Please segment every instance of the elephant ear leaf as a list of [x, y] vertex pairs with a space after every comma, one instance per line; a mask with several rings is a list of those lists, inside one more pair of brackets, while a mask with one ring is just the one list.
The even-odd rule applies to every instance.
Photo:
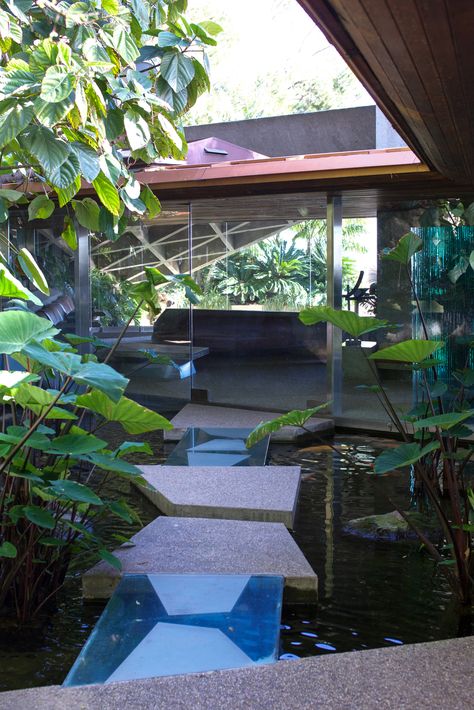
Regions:
[[303, 427], [308, 420], [321, 410], [328, 406], [329, 403], [325, 403], [318, 406], [304, 410], [293, 410], [270, 421], [260, 423], [250, 434], [245, 442], [248, 449], [267, 436], [287, 426], [298, 427]]
[[50, 295], [50, 290], [48, 284], [44, 275], [31, 253], [26, 248], [22, 248], [19, 252], [18, 259], [22, 270], [37, 289], [46, 295]]
[[396, 247], [384, 253], [382, 257], [383, 259], [397, 262], [404, 265], [408, 265], [413, 255], [422, 248], [423, 243], [422, 239], [412, 232], [409, 232], [400, 239]]
[[361, 316], [351, 311], [338, 310], [328, 306], [313, 306], [300, 311], [299, 318], [304, 325], [312, 325], [321, 322], [331, 323], [353, 337], [357, 338], [364, 334], [387, 326], [389, 321], [378, 319], [374, 317]]

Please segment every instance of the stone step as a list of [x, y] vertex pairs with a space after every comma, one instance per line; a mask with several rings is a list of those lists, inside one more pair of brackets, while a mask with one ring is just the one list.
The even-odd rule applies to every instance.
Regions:
[[215, 518], [283, 523], [287, 528], [293, 528], [300, 483], [300, 466], [268, 466], [226, 467], [217, 466], [199, 467], [165, 466], [141, 466], [143, 475], [149, 487], [138, 486], [139, 490], [167, 516], [208, 518]]
[[[164, 432], [165, 440], [170, 441], [176, 441], [180, 440], [188, 428], [197, 426], [201, 428], [208, 427], [239, 428], [254, 428], [259, 424], [273, 419], [281, 415], [281, 412], [271, 412], [218, 406], [191, 404], [187, 404], [171, 421], [175, 428]], [[309, 436], [307, 432], [299, 427], [286, 427], [271, 435], [271, 442], [290, 443]], [[331, 436], [334, 431], [334, 421], [330, 419], [313, 417], [305, 425], [310, 431], [319, 436]]]
[[159, 517], [135, 535], [131, 541], [118, 549], [115, 554], [122, 561], [122, 571], [118, 570], [102, 560], [82, 576], [83, 596], [87, 599], [106, 599], [110, 597], [123, 574], [129, 573], [160, 574], [214, 574], [279, 575], [285, 578], [284, 600], [290, 603], [315, 603], [317, 599], [317, 576], [283, 524], [275, 523], [197, 518]]

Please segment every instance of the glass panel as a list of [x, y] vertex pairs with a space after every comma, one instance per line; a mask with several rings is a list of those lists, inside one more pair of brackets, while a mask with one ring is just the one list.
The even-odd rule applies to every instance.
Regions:
[[64, 686], [72, 686], [142, 678], [256, 665], [275, 662], [277, 658], [283, 587], [283, 578], [277, 576], [209, 575], [126, 575], [122, 579], [65, 681]]
[[[27, 212], [22, 210], [10, 210], [8, 226], [3, 225], [1, 249], [2, 255], [6, 257], [17, 277], [44, 303], [42, 307], [30, 303], [29, 307], [40, 315], [48, 318], [65, 332], [74, 332], [76, 323], [75, 298], [75, 254], [60, 237], [63, 227], [63, 217], [58, 216], [48, 220], [41, 220], [41, 226], [33, 226], [28, 221]], [[22, 274], [15, 263], [18, 250], [25, 247], [32, 253], [46, 277], [51, 293], [46, 295], [36, 291], [34, 287]]]
[[325, 224], [326, 201], [323, 195], [279, 195], [202, 201], [193, 205], [193, 235], [192, 252], [193, 274], [204, 290], [204, 297], [199, 305], [193, 308], [193, 329], [194, 345], [209, 348], [209, 354], [197, 363], [193, 381], [194, 393], [201, 401], [274, 410], [305, 407], [313, 400], [321, 401], [326, 398], [326, 329], [324, 325], [307, 328], [298, 320], [298, 311], [307, 305], [325, 302], [326, 286]]
[[[91, 253], [91, 273], [93, 329], [98, 337], [112, 342], [134, 312], [135, 304], [130, 296], [130, 288], [137, 282], [143, 280], [145, 267], [155, 267], [167, 275], [189, 273], [189, 209], [187, 205], [166, 205], [155, 220], [144, 220], [129, 228], [117, 241], [104, 243], [103, 238], [93, 238]], [[156, 317], [144, 308], [133, 317], [132, 323], [111, 364], [131, 379], [127, 394], [156, 409], [171, 411], [178, 409], [190, 400], [191, 378], [194, 366], [190, 350], [190, 309], [182, 288], [168, 288], [163, 292], [161, 313]], [[150, 364], [144, 351], [150, 351], [164, 357], [161, 362]], [[193, 357], [202, 357], [205, 353], [201, 348]], [[172, 359], [171, 363], [166, 362], [166, 357]]]
[[424, 337], [407, 273], [398, 263], [381, 259], [383, 251], [394, 247], [402, 236], [410, 231], [417, 232], [423, 241], [423, 249], [414, 256], [410, 272], [417, 296], [420, 301], [430, 339], [442, 339], [446, 345], [438, 352], [444, 362], [439, 369], [440, 376], [449, 384], [454, 369], [472, 366], [473, 351], [468, 348], [474, 329], [474, 272], [468, 265], [474, 239], [474, 228], [465, 226], [425, 226], [434, 211], [428, 202], [412, 202], [391, 205], [378, 211], [376, 232], [372, 228], [368, 234], [367, 252], [361, 256], [365, 274], [357, 288], [346, 291], [345, 306], [357, 311], [362, 315], [374, 315], [398, 326], [369, 334], [362, 340], [343, 339], [343, 372], [342, 419], [350, 423], [361, 422], [382, 428], [394, 428], [376, 394], [368, 389], [361, 389], [360, 385], [374, 385], [381, 381], [396, 410], [408, 410], [417, 402], [418, 390], [417, 380], [409, 366], [402, 363], [378, 361], [374, 369], [366, 357], [373, 351], [406, 339]]
[[266, 437], [247, 450], [245, 442], [252, 430], [251, 428], [192, 428], [187, 430], [180, 442], [167, 459], [166, 464], [177, 466], [264, 466], [266, 461], [270, 436]]

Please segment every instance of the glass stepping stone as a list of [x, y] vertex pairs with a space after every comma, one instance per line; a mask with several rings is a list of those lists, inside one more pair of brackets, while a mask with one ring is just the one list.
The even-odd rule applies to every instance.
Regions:
[[164, 465], [183, 466], [265, 466], [270, 438], [266, 437], [248, 450], [245, 445], [245, 441], [253, 429], [249, 428], [207, 428], [192, 427], [187, 430], [181, 440], [171, 453]]
[[249, 666], [276, 662], [278, 655], [280, 621], [284, 580], [282, 576], [266, 575], [164, 575], [131, 574], [123, 577], [63, 684], [67, 686], [108, 683], [118, 681]]

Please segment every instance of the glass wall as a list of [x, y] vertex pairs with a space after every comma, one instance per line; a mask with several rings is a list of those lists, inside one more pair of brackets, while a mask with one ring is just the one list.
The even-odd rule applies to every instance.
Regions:
[[90, 260], [92, 320], [92, 332], [100, 338], [112, 343], [127, 322], [132, 319], [126, 334], [110, 363], [131, 379], [127, 394], [161, 411], [178, 409], [191, 398], [191, 378], [193, 370], [191, 352], [190, 311], [182, 287], [168, 287], [160, 299], [161, 312], [157, 316], [144, 308], [137, 312], [131, 290], [136, 283], [145, 279], [145, 267], [155, 267], [168, 276], [190, 271], [190, 214], [188, 204], [174, 204], [164, 208], [157, 219], [132, 224], [116, 242], [105, 242], [99, 237], [92, 237]]
[[195, 346], [203, 349], [203, 355], [197, 362], [192, 384], [195, 395], [210, 403], [277, 411], [306, 407], [326, 399], [326, 330], [324, 326], [305, 327], [298, 318], [299, 311], [306, 306], [326, 301], [325, 201], [314, 195], [259, 197], [205, 201], [193, 204], [192, 257], [193, 276], [203, 288], [204, 296], [200, 304], [193, 308], [193, 339]]
[[[167, 203], [156, 220], [134, 222], [115, 243], [95, 236], [75, 253], [60, 239], [63, 217], [29, 223], [25, 211], [14, 212], [0, 234], [0, 251], [24, 281], [14, 255], [23, 245], [34, 253], [49, 282], [52, 291], [37, 310], [69, 333], [81, 329], [82, 315], [90, 313], [85, 329], [111, 344], [127, 321], [132, 322], [111, 363], [130, 378], [129, 395], [160, 411], [176, 412], [188, 401], [275, 411], [303, 408], [337, 398], [338, 423], [386, 429], [390, 422], [371, 386], [382, 382], [396, 408], [407, 408], [418, 399], [417, 383], [410, 368], [391, 362], [380, 362], [375, 366], [366, 358], [376, 349], [420, 334], [422, 326], [417, 316], [408, 276], [398, 264], [380, 257], [411, 229], [423, 239], [424, 247], [415, 257], [411, 278], [424, 311], [429, 337], [444, 340], [442, 376], [448, 382], [454, 369], [465, 368], [474, 352], [467, 347], [473, 335], [474, 307], [474, 271], [470, 265], [474, 228], [457, 224], [441, 226], [431, 203], [385, 204], [359, 210], [357, 200], [343, 201], [341, 301], [343, 308], [388, 320], [394, 326], [356, 340], [343, 335], [335, 356], [341, 356], [342, 371], [333, 391], [328, 391], [327, 328], [322, 324], [306, 328], [297, 317], [303, 307], [326, 303], [327, 275], [326, 194], [304, 194], [202, 200], [191, 204]], [[178, 282], [163, 293], [159, 316], [136, 310], [130, 289], [143, 278], [146, 266], [154, 266], [172, 277], [190, 273], [203, 289], [202, 301], [191, 309]], [[78, 267], [85, 257], [85, 271]]]
[[[396, 410], [409, 410], [419, 397], [418, 376], [408, 365], [387, 361], [369, 362], [367, 356], [375, 350], [406, 339], [423, 337], [423, 326], [416, 307], [415, 295], [420, 300], [429, 339], [442, 340], [445, 344], [438, 354], [444, 362], [439, 371], [443, 379], [449, 384], [453, 371], [467, 366], [474, 353], [467, 347], [474, 333], [474, 271], [469, 265], [469, 258], [474, 242], [474, 228], [461, 225], [439, 226], [439, 213], [435, 204], [424, 201], [393, 204], [378, 209], [376, 235], [376, 267], [368, 291], [353, 294], [351, 309], [356, 310], [359, 302], [359, 310], [389, 321], [393, 326], [366, 336], [362, 342], [343, 337], [342, 349], [343, 379], [340, 423], [352, 424], [356, 422], [382, 429], [391, 428], [389, 418], [372, 386], [382, 383]], [[415, 256], [408, 274], [398, 263], [382, 259], [384, 252], [396, 246], [399, 239], [409, 231], [414, 231], [423, 241], [422, 249]], [[435, 221], [438, 226], [427, 226]]]
[[45, 295], [39, 292], [34, 293], [42, 302], [41, 306], [30, 304], [32, 309], [39, 314], [48, 318], [66, 332], [76, 331], [75, 286], [75, 256], [73, 251], [60, 237], [64, 218], [59, 217], [46, 221], [29, 222], [26, 210], [11, 210], [8, 223], [2, 226], [0, 237], [0, 250], [2, 255], [8, 262], [18, 279], [31, 289], [31, 284], [23, 273], [16, 257], [20, 249], [27, 248], [34, 256], [47, 278], [51, 294]]

